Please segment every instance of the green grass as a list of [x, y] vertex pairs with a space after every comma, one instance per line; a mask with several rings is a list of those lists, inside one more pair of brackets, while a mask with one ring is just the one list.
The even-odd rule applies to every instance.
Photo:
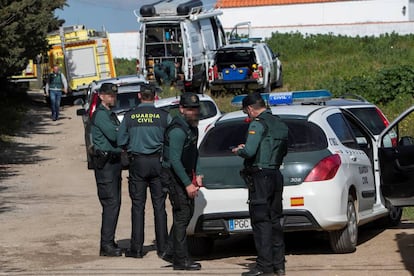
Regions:
[[403, 210], [402, 220], [403, 219], [413, 221], [414, 221], [414, 207], [405, 207]]

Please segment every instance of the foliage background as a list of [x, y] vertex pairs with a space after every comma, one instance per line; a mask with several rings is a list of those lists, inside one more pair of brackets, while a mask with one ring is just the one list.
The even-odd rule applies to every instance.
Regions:
[[30, 59], [36, 60], [36, 56], [47, 51], [46, 33], [58, 29], [65, 21], [54, 17], [54, 10], [58, 8], [63, 8], [67, 0], [1, 0], [0, 3], [0, 68], [0, 84], [5, 85], [7, 77], [17, 74], [23, 70]]

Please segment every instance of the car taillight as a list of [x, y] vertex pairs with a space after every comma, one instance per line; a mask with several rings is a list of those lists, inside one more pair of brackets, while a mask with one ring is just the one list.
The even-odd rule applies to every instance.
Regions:
[[[376, 111], [377, 113], [380, 117], [385, 127], [385, 128], [389, 125], [389, 121], [388, 120], [379, 108], [376, 108]], [[393, 147], [396, 147], [398, 143], [397, 137], [391, 137], [390, 140], [391, 138], [391, 143]]]
[[212, 67], [210, 67], [208, 71], [208, 77], [209, 81], [213, 81], [214, 79], [214, 74], [215, 76], [214, 69], [216, 66]]
[[263, 77], [263, 66], [259, 65], [258, 67], [259, 75], [260, 78]]
[[339, 155], [338, 154], [334, 154], [327, 157], [321, 160], [311, 171], [306, 177], [304, 181], [304, 182], [308, 182], [321, 181], [332, 179], [336, 174], [341, 164], [341, 159]]
[[387, 127], [389, 125], [389, 121], [388, 120], [379, 108], [376, 108], [376, 111], [380, 117], [383, 122], [385, 127]]
[[91, 103], [89, 107], [89, 116], [91, 119], [94, 112], [96, 109], [98, 102], [99, 96], [98, 98], [98, 93], [94, 93], [92, 97], [92, 99]]

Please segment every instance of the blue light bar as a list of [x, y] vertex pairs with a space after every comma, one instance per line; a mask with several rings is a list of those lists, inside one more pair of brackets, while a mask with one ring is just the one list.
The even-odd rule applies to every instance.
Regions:
[[[302, 104], [313, 104], [311, 103], [318, 104], [324, 102], [331, 99], [332, 95], [328, 90], [309, 90], [307, 91], [278, 92], [264, 93], [261, 94], [263, 99], [271, 106], [280, 105], [288, 105], [301, 103]], [[246, 95], [246, 94], [242, 95], [238, 95], [233, 98], [230, 105], [237, 106], [242, 106], [242, 102]]]

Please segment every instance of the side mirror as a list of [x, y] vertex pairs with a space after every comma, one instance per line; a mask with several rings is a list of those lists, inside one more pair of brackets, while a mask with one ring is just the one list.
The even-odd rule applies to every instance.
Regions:
[[78, 108], [76, 112], [77, 116], [81, 116], [86, 115], [86, 110], [83, 108], [79, 109]]

